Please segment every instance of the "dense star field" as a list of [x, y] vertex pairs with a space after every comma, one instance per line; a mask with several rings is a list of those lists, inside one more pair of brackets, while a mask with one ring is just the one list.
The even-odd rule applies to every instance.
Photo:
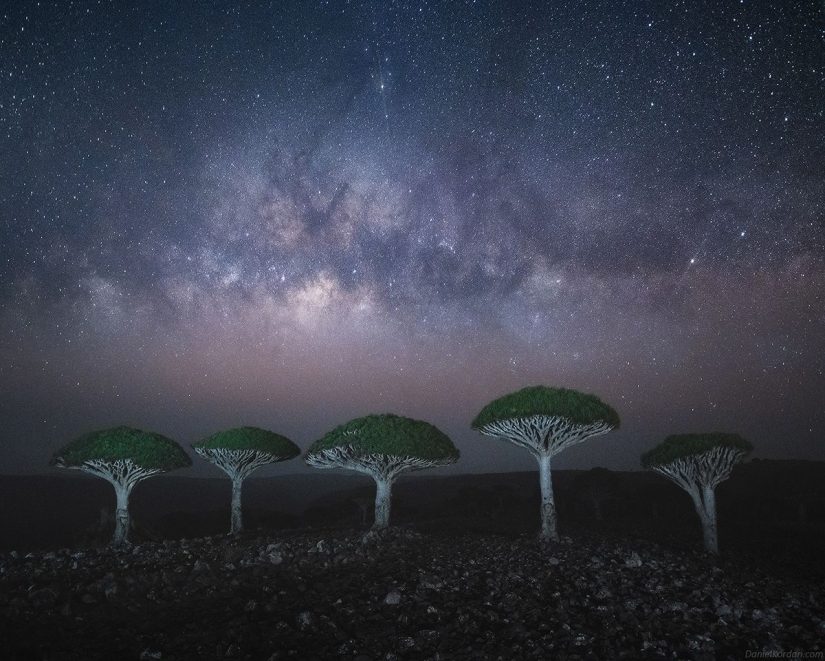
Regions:
[[[558, 466], [639, 468], [639, 455], [669, 433], [727, 430], [751, 440], [758, 456], [823, 459], [825, 368], [825, 19], [820, 1], [553, 2], [218, 2], [8, 2], [0, 12], [0, 473], [38, 472], [56, 447], [88, 430], [124, 424], [158, 431], [186, 444], [230, 425], [257, 425], [287, 435], [304, 448], [335, 425], [355, 416], [385, 412], [427, 419], [450, 436], [463, 453], [455, 472], [532, 469], [528, 453], [472, 434], [469, 422], [490, 399], [529, 384], [559, 385], [596, 393], [620, 412], [623, 429], [563, 453]], [[296, 460], [278, 470], [303, 470]]]

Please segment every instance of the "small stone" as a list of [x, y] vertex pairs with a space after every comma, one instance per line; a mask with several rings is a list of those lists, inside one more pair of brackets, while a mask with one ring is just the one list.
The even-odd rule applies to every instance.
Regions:
[[29, 600], [34, 607], [38, 609], [54, 605], [58, 597], [57, 593], [49, 587], [45, 587], [45, 588], [34, 590], [28, 594]]
[[396, 643], [401, 650], [407, 650], [411, 649], [415, 647], [416, 643], [414, 639], [410, 637], [399, 637]]
[[274, 551], [269, 552], [267, 556], [268, 561], [272, 564], [277, 565], [281, 564], [283, 561], [283, 557], [281, 553], [276, 550], [272, 550]]
[[662, 611], [667, 612], [683, 612], [687, 610], [687, 604], [683, 602], [679, 601], [665, 601], [661, 606]]
[[642, 566], [642, 561], [638, 553], [632, 552], [630, 557], [625, 561], [625, 566], [629, 568], [637, 568]]
[[602, 601], [606, 600], [612, 597], [612, 593], [605, 587], [602, 585], [594, 595], [595, 599]]
[[501, 607], [505, 610], [509, 612], [515, 611], [518, 606], [520, 602], [519, 597], [514, 593], [508, 593], [499, 602]]
[[418, 637], [424, 644], [429, 645], [435, 645], [438, 641], [440, 637], [438, 631], [431, 629], [425, 629], [418, 632]]
[[559, 565], [561, 561], [557, 558], [555, 557], [551, 557], [547, 559], [548, 564], [555, 566]]
[[400, 603], [401, 599], [401, 594], [396, 590], [392, 590], [385, 596], [384, 603], [388, 605], [396, 605]]
[[147, 647], [141, 652], [139, 657], [140, 661], [149, 661], [153, 660], [162, 659], [162, 654], [160, 651], [150, 647]]
[[311, 611], [303, 611], [296, 617], [296, 623], [299, 630], [304, 631], [310, 631], [316, 629], [318, 624], [318, 619]]

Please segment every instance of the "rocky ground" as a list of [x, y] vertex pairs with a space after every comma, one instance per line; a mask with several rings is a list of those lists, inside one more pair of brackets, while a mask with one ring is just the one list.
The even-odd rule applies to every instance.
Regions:
[[397, 528], [377, 537], [350, 530], [291, 531], [265, 536], [220, 537], [143, 543], [126, 551], [72, 550], [22, 555], [11, 552], [0, 555], [0, 645], [5, 659], [256, 659], [387, 659], [743, 659], [747, 651], [825, 651], [825, 584], [773, 572], [771, 566], [726, 559], [719, 561], [638, 539], [612, 539], [586, 534], [544, 547], [531, 535], [503, 535]]

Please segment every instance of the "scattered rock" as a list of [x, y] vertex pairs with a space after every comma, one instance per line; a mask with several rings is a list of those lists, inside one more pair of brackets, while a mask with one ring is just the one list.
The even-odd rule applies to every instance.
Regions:
[[634, 551], [631, 555], [625, 562], [625, 566], [629, 568], [637, 568], [642, 566], [642, 561], [638, 553]]
[[47, 587], [41, 589], [37, 589], [30, 592], [28, 596], [30, 602], [35, 609], [43, 609], [54, 605], [58, 598], [58, 594], [52, 589]]
[[[388, 530], [363, 537], [355, 533], [296, 531], [275, 540], [251, 534], [141, 544], [127, 551], [92, 550], [0, 555], [0, 621], [12, 631], [9, 658], [57, 658], [67, 661], [94, 658], [102, 649], [121, 650], [118, 658], [169, 659], [309, 659], [492, 658], [726, 658], [743, 648], [763, 651], [814, 648], [825, 636], [823, 584], [787, 583], [762, 566], [722, 559], [713, 567], [704, 556], [678, 552], [646, 541], [576, 539], [575, 543], [543, 545], [530, 538], [444, 533], [424, 536], [409, 530]], [[60, 635], [42, 635], [43, 630], [60, 631]]]
[[310, 611], [303, 611], [296, 617], [296, 623], [298, 630], [306, 632], [317, 629], [318, 625], [318, 617]]

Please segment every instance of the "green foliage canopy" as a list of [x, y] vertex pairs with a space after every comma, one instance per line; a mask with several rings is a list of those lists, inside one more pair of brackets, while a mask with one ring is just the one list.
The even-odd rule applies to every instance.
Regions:
[[365, 455], [374, 454], [414, 458], [436, 461], [456, 461], [459, 457], [459, 451], [448, 437], [436, 427], [426, 422], [391, 414], [374, 414], [352, 420], [337, 427], [312, 444], [306, 455], [311, 455], [326, 449], [351, 446], [358, 454]]
[[68, 466], [81, 466], [85, 461], [94, 460], [109, 462], [128, 459], [139, 466], [148, 469], [171, 470], [190, 466], [192, 461], [185, 451], [174, 441], [162, 435], [125, 426], [112, 428], [88, 433], [67, 444], [53, 455], [50, 464], [60, 464]]
[[661, 443], [645, 453], [641, 457], [642, 466], [646, 468], [670, 463], [679, 459], [710, 451], [717, 447], [728, 447], [740, 450], [747, 454], [753, 450], [753, 446], [739, 435], [731, 433], [714, 432], [710, 433], [686, 434], [669, 436]]
[[489, 424], [515, 418], [524, 418], [536, 415], [557, 416], [565, 418], [576, 424], [584, 425], [602, 421], [617, 429], [621, 425], [618, 413], [610, 406], [601, 401], [597, 396], [566, 388], [541, 386], [530, 386], [496, 399], [486, 405], [472, 422], [472, 429], [479, 430]]
[[296, 457], [301, 453], [300, 448], [293, 442], [287, 438], [276, 433], [255, 427], [246, 426], [218, 432], [192, 445], [193, 448], [198, 447], [207, 449], [246, 450], [258, 451], [289, 459]]

